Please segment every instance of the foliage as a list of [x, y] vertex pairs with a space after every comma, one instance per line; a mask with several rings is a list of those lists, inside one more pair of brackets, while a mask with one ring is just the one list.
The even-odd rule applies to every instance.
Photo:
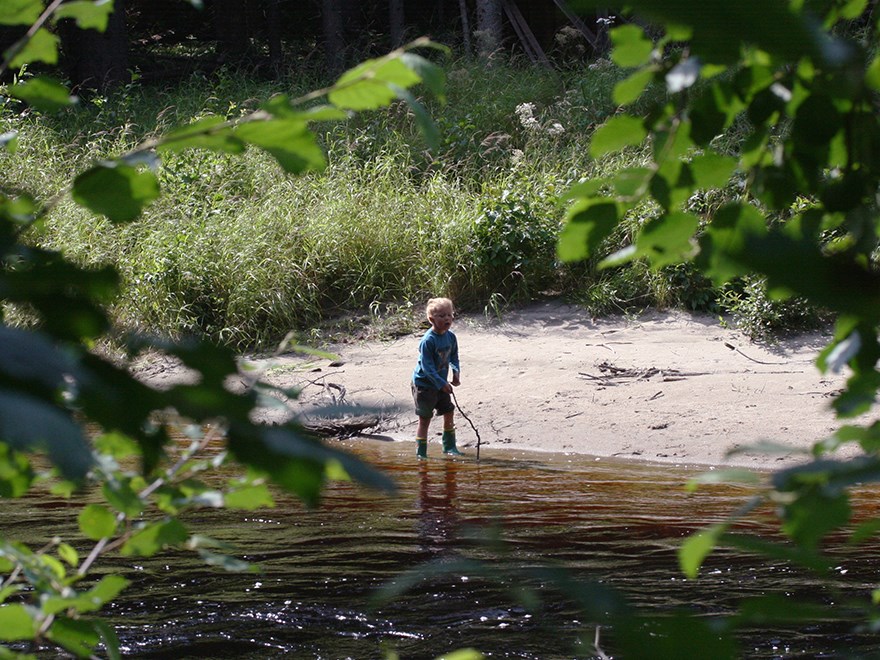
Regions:
[[[38, 246], [61, 250], [80, 265], [112, 265], [120, 273], [120, 292], [109, 311], [114, 326], [166, 336], [198, 335], [237, 348], [271, 350], [292, 328], [303, 333], [381, 304], [412, 303], [439, 292], [454, 297], [461, 308], [502, 307], [550, 291], [587, 306], [592, 313], [631, 312], [650, 307], [678, 307], [724, 313], [771, 328], [776, 318], [742, 314], [724, 306], [726, 302], [759, 314], [775, 311], [747, 298], [724, 297], [722, 290], [674, 266], [653, 272], [641, 259], [600, 273], [594, 266], [563, 265], [556, 257], [555, 242], [564, 210], [555, 197], [583, 173], [606, 176], [620, 169], [644, 167], [650, 154], [642, 147], [590, 161], [589, 138], [596, 126], [616, 111], [611, 92], [627, 71], [602, 58], [582, 70], [555, 74], [503, 61], [489, 69], [464, 60], [451, 63], [447, 105], [425, 100], [441, 131], [439, 152], [426, 151], [406, 103], [398, 100], [387, 112], [362, 113], [351, 120], [315, 123], [319, 143], [328, 150], [326, 169], [291, 180], [271, 155], [251, 148], [237, 155], [197, 149], [163, 155], [158, 175], [162, 193], [132, 223], [114, 224], [63, 198], [29, 234]], [[0, 131], [16, 132], [19, 145], [15, 154], [0, 154], [7, 184], [37, 197], [46, 189], [60, 189], [94, 160], [113, 158], [177, 126], [213, 117], [233, 121], [259, 109], [259, 100], [275, 94], [280, 85], [224, 68], [209, 78], [199, 72], [168, 89], [137, 82], [104, 97], [93, 96], [53, 116], [23, 111], [16, 100], [0, 106]], [[487, 245], [486, 214], [494, 205], [518, 207], [516, 233], [529, 236], [529, 259], [514, 258], [507, 269], [485, 254], [504, 245]], [[608, 252], [626, 246], [641, 224], [660, 214], [656, 204], [645, 204], [630, 211], [618, 230], [605, 239]], [[711, 213], [739, 191], [736, 180], [727, 188], [696, 191], [687, 202], [688, 210], [698, 215]], [[304, 91], [314, 77], [300, 69], [279, 87]], [[653, 82], [636, 106], [645, 110], [666, 91]], [[745, 297], [751, 289], [735, 287]]]
[[[0, 540], [0, 641], [48, 645], [80, 657], [92, 656], [100, 646], [109, 657], [119, 657], [118, 642], [110, 625], [94, 615], [125, 588], [127, 581], [113, 574], [96, 579], [91, 569], [100, 555], [115, 550], [126, 556], [150, 556], [170, 546], [198, 552], [208, 563], [232, 570], [250, 570], [250, 566], [227, 555], [227, 547], [189, 532], [184, 514], [199, 507], [254, 508], [272, 503], [267, 484], [272, 481], [314, 506], [327, 479], [353, 479], [372, 487], [392, 490], [391, 480], [346, 453], [323, 444], [292, 422], [272, 427], [252, 422], [254, 413], [275, 395], [296, 396], [296, 392], [276, 392], [247, 375], [247, 387], [231, 388], [230, 377], [242, 378], [231, 350], [198, 340], [161, 341], [137, 335], [118, 338], [131, 358], [149, 351], [177, 360], [191, 371], [192, 379], [160, 391], [139, 382], [126, 367], [94, 352], [95, 344], [113, 330], [107, 311], [121, 287], [119, 274], [112, 266], [87, 266], [33, 241], [46, 217], [58, 209], [105, 218], [114, 227], [125, 227], [160, 198], [163, 186], [160, 165], [166, 159], [178, 166], [193, 148], [223, 157], [259, 151], [273, 158], [289, 175], [320, 171], [327, 163], [313, 128], [315, 122], [346, 120], [350, 113], [381, 108], [400, 97], [407, 103], [430, 144], [437, 140], [423, 107], [409, 90], [420, 83], [442, 98], [445, 80], [442, 71], [412, 49], [432, 44], [422, 41], [347, 71], [333, 85], [295, 99], [278, 94], [254, 110], [227, 118], [209, 115], [136, 144], [121, 155], [109, 154], [72, 174], [68, 187], [52, 186], [39, 198], [3, 181], [0, 207], [0, 300], [27, 310], [30, 327], [0, 326], [0, 495], [21, 497], [35, 483], [47, 481], [58, 494], [94, 486], [102, 498], [81, 509], [78, 530], [95, 544], [85, 557], [65, 540], [54, 539], [38, 550], [6, 537]], [[0, 10], [0, 24], [33, 26], [8, 52], [0, 70], [22, 68], [33, 61], [55, 62], [58, 42], [46, 22], [67, 18], [86, 28], [103, 28], [112, 2], [54, 2], [47, 8], [38, 0], [21, 0]], [[46, 76], [20, 76], [4, 92], [41, 112], [54, 112], [75, 102], [62, 85]], [[247, 468], [246, 473], [211, 485], [202, 475], [231, 461]], [[171, 438], [177, 428], [190, 429], [192, 443], [184, 448]], [[2, 145], [11, 157], [20, 145], [17, 134], [6, 133]], [[46, 453], [53, 467], [43, 469], [33, 453]], [[224, 451], [207, 451], [209, 443], [223, 442]], [[84, 419], [94, 426], [87, 436], [82, 425]], [[14, 657], [8, 647], [0, 647], [0, 655]]]
[[[853, 417], [870, 410], [879, 387], [877, 325], [880, 320], [876, 191], [880, 182], [880, 123], [875, 106], [880, 88], [880, 63], [872, 47], [877, 38], [873, 6], [862, 0], [818, 2], [705, 2], [697, 13], [688, 3], [659, 0], [634, 0], [627, 4], [640, 16], [666, 28], [655, 41], [634, 23], [613, 30], [614, 61], [632, 71], [613, 91], [623, 109], [603, 124], [592, 137], [591, 153], [598, 159], [612, 157], [617, 150], [648, 146], [648, 162], [583, 181], [570, 191], [571, 204], [559, 244], [560, 256], [569, 261], [598, 257], [602, 268], [614, 268], [638, 258], [655, 269], [693, 267], [735, 297], [736, 287], [757, 290], [750, 300], [802, 310], [804, 301], [836, 318], [836, 337], [816, 360], [821, 371], [847, 369], [852, 373], [833, 406], [840, 417]], [[776, 504], [786, 542], [744, 538], [730, 531], [737, 519], [752, 510], [754, 503], [731, 515], [731, 519], [691, 537], [680, 550], [682, 568], [690, 578], [695, 578], [704, 559], [718, 543], [729, 544], [771, 557], [781, 557], [822, 574], [832, 565], [824, 549], [830, 534], [853, 529], [848, 490], [852, 485], [880, 481], [876, 425], [847, 427], [814, 445], [812, 462], [777, 472], [762, 499]], [[605, 239], [617, 231], [633, 210], [649, 202], [661, 212], [637, 227], [629, 244], [608, 254]], [[721, 205], [711, 205], [698, 215], [688, 206], [696, 193], [732, 187], [740, 191]], [[651, 82], [665, 86], [668, 93], [644, 113], [628, 108]], [[850, 536], [855, 543], [877, 531], [877, 520], [862, 522]], [[847, 461], [829, 455], [844, 444], [858, 445], [862, 454]], [[767, 602], [759, 608], [769, 617], [777, 605]], [[768, 312], [745, 314], [767, 319]]]

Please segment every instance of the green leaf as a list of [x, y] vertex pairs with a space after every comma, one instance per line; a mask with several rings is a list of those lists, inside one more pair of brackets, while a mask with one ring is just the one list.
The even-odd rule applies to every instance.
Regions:
[[737, 166], [737, 160], [732, 157], [722, 156], [713, 152], [698, 155], [690, 161], [689, 165], [694, 182], [697, 189], [704, 189], [723, 188], [729, 181]]
[[444, 103], [446, 96], [446, 74], [444, 69], [434, 64], [425, 58], [413, 53], [408, 52], [401, 55], [402, 62], [410, 69], [415, 72], [422, 82], [436, 99]]
[[738, 646], [731, 631], [732, 627], [713, 619], [696, 616], [693, 611], [683, 610], [636, 617], [615, 624], [615, 634], [620, 636], [615, 638], [615, 647], [620, 649], [619, 658], [642, 658], [654, 660], [679, 660], [693, 656], [718, 660], [732, 660], [740, 657]]
[[45, 76], [40, 76], [15, 84], [9, 88], [9, 95], [24, 101], [41, 112], [52, 113], [76, 103], [77, 98], [71, 96], [68, 89], [58, 82]]
[[865, 82], [867, 86], [875, 91], [880, 91], [880, 55], [879, 55], [873, 59], [867, 69], [865, 76]]
[[641, 27], [633, 24], [627, 24], [612, 29], [609, 33], [613, 44], [611, 58], [614, 63], [621, 67], [630, 68], [638, 67], [647, 64], [650, 60], [654, 47], [653, 41], [649, 40]]
[[112, 507], [126, 516], [130, 518], [140, 515], [144, 511], [145, 504], [133, 488], [130, 479], [123, 479], [119, 480], [107, 481], [103, 484], [102, 493]]
[[619, 105], [627, 105], [638, 99], [653, 79], [654, 75], [654, 71], [649, 68], [644, 68], [633, 73], [625, 79], [617, 83], [614, 87], [612, 97], [614, 102]]
[[311, 170], [320, 171], [326, 166], [324, 154], [318, 145], [315, 137], [304, 122], [284, 119], [272, 119], [274, 120], [248, 122], [237, 127], [234, 134], [237, 138], [261, 148], [274, 156], [285, 171], [296, 174]]
[[698, 489], [699, 485], [708, 484], [726, 484], [733, 483], [758, 484], [762, 479], [761, 475], [747, 468], [724, 468], [701, 473], [695, 477], [689, 479], [685, 487], [688, 492], [694, 492]]
[[796, 143], [801, 143], [814, 147], [825, 147], [843, 126], [843, 118], [830, 97], [821, 93], [813, 93], [799, 105], [795, 115], [792, 131], [792, 136]]
[[139, 452], [137, 444], [134, 440], [124, 433], [114, 432], [108, 432], [97, 436], [93, 438], [93, 443], [96, 449], [101, 453], [111, 456], [117, 460], [132, 457], [138, 456]]
[[30, 38], [22, 49], [13, 58], [10, 62], [10, 68], [19, 68], [27, 64], [34, 62], [43, 62], [52, 65], [57, 64], [58, 60], [58, 46], [60, 42], [59, 38], [42, 27]]
[[292, 425], [256, 428], [252, 426], [234, 425], [229, 429], [229, 448], [238, 460], [270, 476], [274, 482], [298, 496], [309, 506], [317, 504], [321, 488], [326, 478], [325, 467], [328, 462], [337, 461], [351, 478], [367, 486], [393, 493], [396, 487], [391, 479], [354, 456], [326, 446], [316, 439], [305, 435], [302, 429]]
[[117, 526], [116, 515], [108, 508], [102, 505], [96, 504], [89, 504], [80, 513], [78, 517], [79, 528], [83, 535], [94, 541], [98, 541], [104, 538], [109, 538], [115, 535]]
[[619, 115], [610, 119], [596, 130], [591, 140], [590, 153], [594, 158], [598, 158], [608, 153], [618, 151], [628, 146], [633, 146], [641, 144], [647, 136], [647, 131], [641, 119], [627, 115]]
[[36, 635], [37, 629], [34, 621], [24, 606], [17, 604], [5, 604], [0, 607], [0, 640], [6, 641], [29, 640], [33, 639]]
[[441, 656], [436, 659], [438, 660], [484, 660], [486, 656], [482, 653], [472, 648], [463, 648], [451, 652], [445, 653]]
[[[792, 11], [787, 0], [766, 0], [760, 4], [760, 20], [756, 20], [755, 4], [750, 2], [731, 2], [727, 0], [705, 0], [696, 7], [693, 2], [664, 0], [627, 0], [626, 5], [637, 16], [649, 23], [674, 25], [677, 37], [682, 38], [690, 28], [692, 32], [688, 45], [693, 55], [700, 56], [704, 61], [714, 63], [735, 61], [739, 56], [744, 42], [789, 61], [796, 61], [802, 57], [810, 55], [824, 59], [835, 54], [815, 28], [811, 16], [806, 12], [799, 14]], [[599, 0], [570, 0], [569, 4], [573, 10], [608, 7]]]
[[69, 0], [57, 8], [55, 12], [56, 19], [69, 18], [75, 20], [78, 27], [82, 29], [94, 29], [104, 33], [106, 29], [110, 14], [114, 11], [114, 0]]
[[79, 610], [82, 611], [96, 611], [102, 608], [106, 604], [117, 598], [122, 591], [130, 584], [129, 580], [118, 575], [105, 575], [95, 586], [82, 595], [91, 602], [93, 610]]
[[816, 548], [821, 540], [831, 531], [847, 524], [850, 520], [851, 510], [848, 494], [842, 492], [833, 494], [818, 489], [814, 489], [800, 495], [797, 499], [785, 505], [782, 526], [783, 531], [799, 544], [808, 548]]
[[[880, 320], [880, 275], [865, 268], [859, 263], [839, 254], [825, 255], [818, 244], [812, 240], [794, 238], [779, 230], [770, 233], [743, 235], [744, 242], [730, 248], [729, 253], [736, 253], [736, 258], [747, 267], [766, 276], [770, 291], [778, 290], [803, 296], [818, 306], [839, 312], [874, 320]], [[790, 264], [797, 264], [797, 268], [792, 268]]]
[[44, 7], [42, 0], [4, 0], [0, 5], [0, 25], [32, 25], [38, 20], [43, 11]]
[[437, 127], [424, 107], [408, 90], [400, 89], [398, 91], [400, 98], [406, 102], [415, 116], [416, 123], [430, 150], [435, 152], [439, 150], [440, 146], [440, 135]]
[[15, 131], [8, 131], [0, 134], [0, 149], [5, 149], [8, 153], [12, 154], [16, 152], [18, 145], [18, 133]]
[[349, 119], [350, 113], [330, 105], [323, 105], [315, 106], [305, 109], [300, 109], [292, 105], [289, 95], [285, 94], [276, 94], [263, 104], [262, 108], [275, 117], [280, 118], [305, 122], [322, 121], [335, 121]]
[[[15, 584], [0, 588], [0, 604], [4, 603], [12, 596], [18, 594], [27, 587], [22, 584]], [[7, 573], [12, 570], [13, 564], [4, 559], [1, 563], [4, 568], [0, 568], [0, 573]], [[2, 653], [2, 649], [0, 649], [0, 658], [3, 658]], [[8, 569], [6, 567], [8, 563]]]
[[869, 540], [880, 533], [880, 518], [871, 518], [871, 519], [863, 521], [856, 525], [847, 541], [847, 545], [857, 545]]
[[211, 551], [204, 548], [198, 548], [197, 551], [207, 565], [219, 567], [228, 572], [259, 572], [259, 567], [247, 562], [228, 555]]
[[608, 181], [603, 178], [594, 178], [588, 180], [582, 181], [571, 186], [561, 197], [561, 201], [570, 201], [581, 198], [595, 197], [601, 192], [602, 188], [608, 185]]
[[75, 548], [66, 543], [61, 543], [58, 547], [58, 554], [60, 558], [72, 567], [77, 567], [79, 564], [79, 555]]
[[56, 617], [46, 635], [48, 639], [64, 648], [79, 657], [92, 657], [96, 646], [100, 643], [101, 639], [92, 622], [86, 620], [63, 617]]
[[835, 435], [842, 443], [853, 442], [858, 442], [862, 449], [867, 453], [875, 453], [880, 451], [880, 422], [875, 422], [866, 427], [848, 425], [839, 428]]
[[715, 548], [718, 544], [719, 538], [726, 528], [726, 525], [714, 525], [688, 537], [679, 549], [678, 555], [679, 565], [682, 571], [688, 578], [693, 579], [697, 577], [699, 570], [705, 559]]
[[685, 261], [695, 252], [695, 246], [692, 240], [700, 224], [699, 218], [691, 214], [680, 212], [673, 212], [666, 215], [651, 219], [643, 225], [637, 237], [636, 244], [638, 255], [647, 257], [650, 261], [652, 268], [656, 269]]
[[200, 119], [186, 126], [176, 128], [164, 136], [157, 148], [160, 152], [171, 151], [175, 152], [193, 148], [236, 154], [242, 153], [246, 147], [245, 143], [234, 135], [232, 127], [221, 117], [212, 116]]
[[857, 484], [880, 482], [880, 457], [872, 455], [860, 455], [847, 460], [817, 460], [776, 472], [772, 478], [773, 487], [782, 492], [800, 492], [820, 485], [825, 493], [833, 496]]
[[835, 617], [835, 612], [831, 610], [825, 604], [805, 602], [802, 595], [783, 596], [775, 594], [765, 596], [744, 599], [740, 605], [737, 620], [746, 623], [752, 622], [765, 629], [770, 627], [774, 623], [793, 623], [804, 622], [808, 625], [813, 625], [818, 621], [827, 621]]
[[769, 122], [775, 122], [785, 108], [785, 101], [776, 90], [775, 86], [771, 86], [758, 92], [751, 100], [747, 109], [747, 116], [751, 123], [757, 126]]
[[0, 439], [16, 449], [32, 451], [38, 449], [46, 450], [52, 460], [59, 468], [66, 478], [77, 481], [82, 479], [92, 464], [92, 457], [87, 443], [78, 424], [58, 408], [37, 398], [9, 390], [0, 390]]
[[185, 543], [188, 537], [187, 530], [179, 520], [173, 519], [147, 525], [134, 534], [123, 546], [120, 551], [123, 556], [133, 556], [150, 557], [167, 547], [179, 546]]
[[557, 254], [562, 261], [567, 262], [582, 260], [594, 253], [605, 238], [610, 235], [620, 220], [619, 208], [616, 203], [606, 198], [595, 198], [579, 200], [567, 211], [567, 221], [562, 230], [557, 248]]
[[868, 0], [847, 0], [843, 6], [838, 9], [839, 17], [845, 20], [851, 20], [859, 18], [865, 10]]
[[600, 270], [620, 266], [630, 262], [637, 256], [637, 250], [635, 245], [629, 245], [620, 249], [604, 258], [599, 262], [598, 266]]
[[748, 273], [748, 268], [744, 261], [744, 255], [749, 236], [766, 234], [766, 221], [759, 211], [751, 205], [730, 204], [719, 210], [699, 240], [700, 250], [697, 261], [707, 276], [719, 284], [730, 280], [737, 276]]
[[104, 651], [110, 660], [121, 660], [120, 645], [117, 635], [113, 627], [104, 620], [99, 619], [92, 622], [93, 626], [100, 636], [104, 646]]
[[691, 126], [690, 133], [692, 139], [698, 145], [704, 146], [709, 144], [714, 138], [722, 133], [726, 125], [728, 116], [728, 108], [720, 84], [714, 83], [703, 91], [693, 103], [689, 113]]
[[35, 478], [34, 473], [29, 461], [22, 453], [13, 451], [9, 446], [0, 441], [0, 496], [9, 498], [20, 497], [28, 491]]
[[787, 542], [783, 543], [772, 542], [751, 535], [726, 533], [721, 537], [720, 542], [727, 546], [751, 552], [768, 559], [792, 563], [820, 573], [827, 571], [830, 565], [828, 561], [813, 548], [804, 547]]
[[421, 81], [420, 77], [399, 58], [383, 58], [368, 60], [343, 74], [338, 80], [328, 95], [329, 102], [340, 108], [355, 110], [369, 110], [387, 106], [398, 96], [397, 88], [408, 88]]
[[40, 332], [4, 326], [0, 326], [0, 373], [15, 380], [41, 384], [47, 388], [54, 389], [63, 386], [65, 376], [75, 371], [75, 363], [68, 353], [64, 352]]
[[652, 177], [650, 184], [650, 191], [655, 200], [666, 210], [678, 208], [689, 199], [694, 189], [694, 183], [689, 165], [684, 162], [671, 158], [662, 162]]
[[157, 178], [152, 171], [139, 169], [112, 161], [104, 161], [76, 177], [72, 194], [75, 201], [96, 213], [104, 215], [113, 222], [126, 222], [136, 219], [144, 207], [159, 196], [159, 186]]
[[653, 173], [653, 169], [641, 167], [635, 167], [631, 168], [624, 168], [617, 173], [612, 182], [616, 193], [621, 197], [627, 198], [642, 197], [646, 192]]
[[254, 510], [263, 507], [269, 507], [274, 506], [274, 501], [266, 485], [255, 485], [237, 489], [226, 493], [224, 497], [224, 501], [227, 508], [231, 509]]

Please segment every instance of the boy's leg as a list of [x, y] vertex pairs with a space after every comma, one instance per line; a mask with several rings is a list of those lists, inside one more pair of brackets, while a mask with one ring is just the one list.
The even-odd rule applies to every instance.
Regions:
[[433, 409], [436, 404], [436, 392], [430, 390], [425, 388], [419, 388], [412, 382], [412, 392], [415, 409], [416, 414], [418, 418], [418, 426], [416, 434], [417, 450], [417, 456], [420, 458], [427, 458], [427, 444], [428, 430], [433, 413]]
[[451, 455], [464, 455], [456, 448], [456, 440], [454, 422], [454, 411], [451, 411], [444, 414], [444, 429], [442, 437], [443, 449], [443, 453]]
[[430, 417], [419, 417], [418, 427], [416, 432], [417, 452], [417, 456], [420, 458], [427, 458], [427, 438], [429, 426], [431, 419]]

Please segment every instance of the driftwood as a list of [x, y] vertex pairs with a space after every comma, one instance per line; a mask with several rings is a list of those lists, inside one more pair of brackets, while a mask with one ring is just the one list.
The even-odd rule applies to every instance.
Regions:
[[333, 437], [347, 438], [355, 436], [369, 429], [378, 427], [381, 421], [379, 415], [362, 415], [360, 416], [330, 417], [322, 418], [320, 417], [301, 419], [300, 424], [309, 431], [318, 435]]
[[607, 362], [603, 362], [596, 366], [602, 374], [598, 376], [583, 372], [578, 372], [579, 377], [595, 381], [598, 386], [615, 386], [621, 382], [639, 380], [646, 380], [657, 377], [663, 382], [671, 382], [685, 379], [689, 377], [707, 375], [709, 372], [682, 372], [676, 369], [651, 367], [643, 369], [630, 369], [617, 367]]

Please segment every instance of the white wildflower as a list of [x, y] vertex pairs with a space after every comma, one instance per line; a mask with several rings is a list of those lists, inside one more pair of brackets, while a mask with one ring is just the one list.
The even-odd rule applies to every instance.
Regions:
[[515, 110], [515, 114], [517, 115], [521, 122], [525, 119], [534, 117], [535, 107], [533, 103], [526, 102], [520, 104], [516, 106]]
[[537, 131], [541, 129], [540, 123], [538, 121], [534, 116], [535, 110], [535, 104], [526, 102], [528, 103], [522, 103], [515, 107], [515, 111], [520, 123], [526, 130], [533, 131]]
[[684, 90], [692, 86], [697, 80], [699, 76], [701, 66], [698, 58], [689, 58], [680, 62], [667, 73], [666, 78], [667, 88], [670, 93], [676, 93]]
[[553, 122], [546, 130], [549, 135], [555, 137], [565, 133], [565, 128], [558, 122]]
[[792, 99], [792, 93], [790, 90], [780, 83], [776, 82], [771, 85], [770, 90], [771, 92], [784, 102], [787, 103]]

